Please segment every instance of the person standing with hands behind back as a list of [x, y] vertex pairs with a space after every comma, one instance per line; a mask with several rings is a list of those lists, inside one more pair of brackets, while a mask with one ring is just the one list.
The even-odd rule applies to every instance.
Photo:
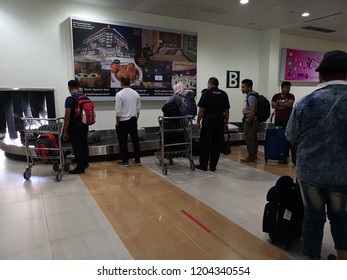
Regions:
[[347, 53], [343, 51], [332, 51], [325, 54], [319, 66], [316, 70], [319, 74], [320, 83], [312, 93], [302, 98], [295, 106], [288, 122], [285, 134], [288, 140], [297, 145], [297, 160], [296, 171], [300, 186], [304, 205], [303, 242], [303, 254], [310, 259], [320, 259], [326, 216], [329, 218], [331, 231], [338, 259], [347, 259], [347, 174], [346, 170], [347, 162], [347, 151], [346, 147], [347, 133]]
[[68, 83], [68, 88], [70, 92], [71, 96], [67, 97], [65, 101], [65, 112], [64, 121], [63, 136], [63, 140], [66, 141], [70, 140], [77, 165], [76, 168], [70, 171], [69, 174], [81, 174], [85, 173], [85, 169], [89, 167], [88, 160], [89, 156], [88, 137], [88, 126], [78, 121], [75, 115], [75, 110], [77, 105], [78, 99], [82, 94], [79, 90], [79, 83], [75, 80], [70, 80]]
[[140, 147], [138, 135], [137, 123], [140, 112], [141, 107], [140, 96], [136, 91], [130, 88], [130, 77], [127, 75], [123, 75], [121, 78], [121, 84], [122, 90], [117, 93], [115, 98], [116, 124], [116, 130], [119, 143], [120, 152], [122, 160], [118, 162], [118, 165], [124, 167], [129, 167], [128, 157], [129, 159], [128, 150], [128, 135], [130, 135], [133, 145], [135, 161], [134, 161], [136, 165], [141, 166], [140, 153]]
[[198, 129], [201, 129], [200, 134], [200, 148], [199, 146], [200, 153], [199, 164], [195, 167], [206, 172], [209, 164], [210, 171], [215, 171], [219, 160], [221, 149], [221, 141], [224, 136], [224, 128], [228, 126], [230, 105], [228, 95], [222, 90], [218, 89], [219, 83], [218, 78], [212, 77], [208, 80], [208, 88], [201, 97], [198, 103], [199, 110], [198, 112], [197, 125]]

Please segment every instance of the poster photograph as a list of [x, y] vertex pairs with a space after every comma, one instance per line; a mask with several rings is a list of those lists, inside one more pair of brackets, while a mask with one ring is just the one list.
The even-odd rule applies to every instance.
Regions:
[[291, 49], [282, 49], [281, 70], [281, 80], [293, 81], [302, 82], [319, 82], [319, 75], [315, 70], [319, 65], [323, 57], [324, 53], [322, 52], [310, 51]]
[[132, 87], [143, 97], [163, 98], [172, 95], [174, 84], [182, 82], [185, 88], [196, 91], [197, 35], [128, 26], [117, 24], [97, 22], [81, 19], [71, 18], [71, 24], [74, 64], [74, 74], [86, 95], [104, 98], [113, 97], [121, 88], [120, 79], [122, 75], [127, 74], [130, 78]]

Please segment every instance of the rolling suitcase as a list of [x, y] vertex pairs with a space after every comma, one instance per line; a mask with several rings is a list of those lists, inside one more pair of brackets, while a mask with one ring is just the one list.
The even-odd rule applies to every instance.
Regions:
[[299, 185], [295, 183], [291, 177], [287, 176], [281, 176], [276, 183], [277, 184], [268, 190], [267, 197], [267, 201], [264, 211], [262, 227], [263, 232], [268, 233], [272, 243], [281, 242], [287, 250], [289, 248], [292, 241], [302, 236], [302, 229], [304, 214], [303, 204]]
[[267, 129], [266, 134], [264, 146], [265, 161], [266, 163], [268, 159], [272, 160], [276, 160], [282, 162], [287, 162], [287, 159], [289, 155], [289, 147], [290, 149], [289, 143], [286, 138], [285, 135], [285, 129], [279, 129], [276, 128], [272, 129]]

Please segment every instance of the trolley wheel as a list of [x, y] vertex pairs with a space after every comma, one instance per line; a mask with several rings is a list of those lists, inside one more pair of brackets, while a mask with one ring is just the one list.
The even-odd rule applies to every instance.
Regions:
[[56, 179], [58, 182], [62, 181], [63, 175], [63, 171], [60, 167], [57, 173], [56, 178]]
[[195, 169], [195, 164], [192, 160], [190, 163], [190, 168], [193, 172]]
[[31, 168], [26, 168], [26, 169], [23, 175], [24, 179], [28, 180], [29, 178], [30, 180], [31, 174]]
[[173, 165], [173, 159], [171, 157], [169, 160], [169, 164], [172, 165]]
[[163, 175], [167, 175], [167, 168], [163, 163], [162, 167], [162, 171]]
[[54, 171], [58, 171], [59, 169], [59, 164], [57, 163], [53, 165], [53, 169]]
[[68, 163], [67, 162], [64, 166], [64, 170], [65, 172], [69, 172], [70, 170], [70, 164]]

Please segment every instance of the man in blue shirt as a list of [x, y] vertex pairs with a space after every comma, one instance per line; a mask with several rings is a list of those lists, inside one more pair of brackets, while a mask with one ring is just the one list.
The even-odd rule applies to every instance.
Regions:
[[77, 104], [77, 98], [83, 94], [79, 90], [79, 83], [75, 80], [71, 80], [68, 82], [68, 86], [71, 96], [67, 97], [65, 101], [65, 114], [64, 119], [63, 140], [66, 141], [70, 140], [73, 149], [75, 160], [77, 164], [76, 168], [68, 173], [71, 174], [81, 174], [85, 173], [85, 169], [89, 167], [88, 160], [89, 156], [88, 137], [88, 126], [84, 124], [77, 121], [75, 117], [75, 111]]
[[303, 229], [303, 253], [310, 259], [320, 259], [324, 225], [327, 215], [330, 221], [332, 234], [338, 259], [347, 259], [347, 174], [346, 170], [347, 162], [347, 116], [346, 112], [347, 106], [347, 53], [342, 51], [332, 51], [325, 54], [319, 66], [316, 70], [319, 74], [320, 83], [314, 91], [300, 100], [296, 105], [293, 110], [286, 129], [286, 138], [292, 143], [297, 145], [297, 163], [296, 170], [300, 185], [303, 198], [305, 213]]

